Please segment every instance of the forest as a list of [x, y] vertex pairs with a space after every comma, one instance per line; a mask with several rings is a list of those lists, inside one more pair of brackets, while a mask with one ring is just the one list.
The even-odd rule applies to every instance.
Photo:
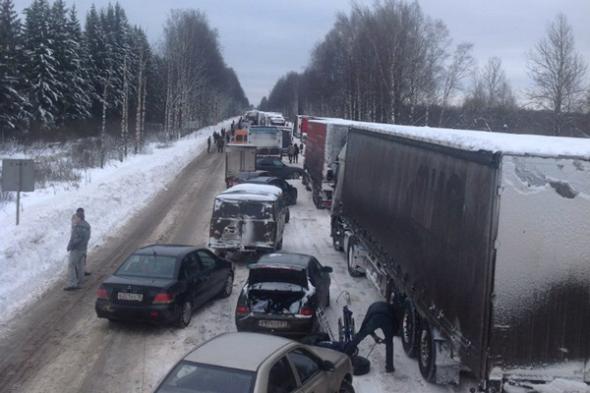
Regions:
[[477, 66], [473, 53], [473, 44], [468, 42], [454, 42], [444, 22], [426, 15], [418, 3], [399, 0], [377, 1], [372, 8], [354, 4], [349, 14], [339, 14], [331, 30], [314, 49], [304, 72], [290, 72], [279, 79], [268, 96], [263, 98], [260, 104], [261, 109], [284, 112], [292, 117], [297, 114], [338, 117], [373, 122], [439, 127], [461, 128], [513, 132], [546, 133], [556, 135], [590, 136], [590, 87], [587, 62], [576, 51], [573, 32], [564, 15], [557, 15], [548, 27], [546, 37], [541, 37], [536, 46], [522, 55], [527, 57], [527, 72], [531, 81], [531, 89], [521, 94], [514, 92], [498, 57], [490, 57], [484, 65]]

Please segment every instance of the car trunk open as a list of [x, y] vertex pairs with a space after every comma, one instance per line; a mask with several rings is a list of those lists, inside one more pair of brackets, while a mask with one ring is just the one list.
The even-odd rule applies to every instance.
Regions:
[[248, 301], [251, 311], [255, 313], [278, 314], [298, 314], [300, 310], [308, 301], [312, 291], [309, 289], [306, 274], [304, 270], [287, 269], [272, 269], [258, 268], [251, 270], [248, 282]]

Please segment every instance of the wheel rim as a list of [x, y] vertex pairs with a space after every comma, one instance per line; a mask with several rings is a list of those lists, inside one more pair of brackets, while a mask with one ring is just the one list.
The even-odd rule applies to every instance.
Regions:
[[192, 312], [190, 303], [186, 302], [185, 301], [183, 308], [183, 312], [182, 316], [183, 322], [186, 326], [187, 325], [190, 323], [191, 317]]
[[225, 294], [229, 296], [231, 294], [233, 287], [233, 280], [231, 275], [229, 275], [226, 281], [225, 290]]
[[420, 342], [420, 361], [423, 367], [427, 368], [430, 362], [430, 343], [428, 339], [428, 333], [425, 329], [424, 331], [423, 329]]

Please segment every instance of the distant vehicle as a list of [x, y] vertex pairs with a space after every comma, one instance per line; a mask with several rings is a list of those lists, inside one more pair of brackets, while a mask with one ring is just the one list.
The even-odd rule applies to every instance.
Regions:
[[330, 119], [326, 121], [319, 119], [307, 119], [307, 132], [306, 145], [303, 167], [307, 174], [303, 178], [303, 184], [312, 191], [312, 199], [317, 208], [330, 208], [335, 184], [334, 168], [339, 154], [345, 144], [349, 127], [346, 122], [338, 123], [336, 119]]
[[236, 324], [238, 331], [250, 331], [270, 333], [290, 337], [302, 337], [319, 332], [318, 309], [328, 307], [330, 303], [330, 275], [332, 268], [328, 266], [322, 266], [315, 257], [301, 254], [283, 253], [274, 253], [260, 257], [257, 263], [249, 265], [249, 277], [240, 294], [235, 313]]
[[287, 204], [292, 205], [296, 204], [298, 192], [296, 187], [294, 187], [285, 180], [276, 177], [268, 176], [262, 176], [258, 177], [253, 177], [241, 183], [256, 184], [265, 184], [275, 186], [280, 188], [283, 192], [284, 197], [286, 198]]
[[210, 228], [209, 245], [216, 253], [221, 254], [228, 252], [259, 252], [279, 250], [282, 248], [284, 227], [289, 218], [289, 210], [285, 203], [281, 189], [275, 186], [254, 184], [241, 184], [232, 187], [218, 195], [215, 199]]
[[263, 170], [269, 172], [274, 176], [283, 179], [296, 179], [302, 177], [305, 173], [303, 169], [285, 164], [280, 158], [274, 157], [260, 157], [256, 159], [256, 170]]
[[505, 379], [537, 382], [565, 378], [590, 383], [590, 301], [590, 244], [588, 240], [590, 214], [590, 141], [585, 139], [428, 128], [366, 123], [351, 123], [345, 151], [339, 164], [332, 214], [332, 235], [335, 249], [346, 251], [349, 271], [354, 275], [364, 271], [386, 299], [405, 299], [402, 321], [401, 341], [408, 356], [417, 357], [420, 371], [425, 380], [437, 383], [458, 383], [462, 372], [469, 371], [489, 391], [501, 392]]
[[270, 172], [266, 171], [258, 170], [255, 170], [251, 171], [242, 171], [236, 176], [232, 179], [232, 183], [228, 188], [234, 185], [235, 185], [247, 182], [250, 179], [258, 177], [268, 177], [273, 175]]
[[224, 333], [202, 344], [177, 363], [154, 392], [156, 393], [285, 393], [290, 392], [305, 393], [335, 392], [342, 393], [355, 393], [352, 384], [353, 372], [351, 362], [347, 355], [330, 349], [308, 346], [285, 338], [253, 333]]
[[270, 118], [270, 125], [280, 126], [284, 126], [286, 122], [286, 121], [282, 115], [272, 115], [268, 118]]
[[225, 177], [226, 185], [229, 187], [234, 184], [234, 180], [241, 172], [254, 171], [256, 164], [256, 147], [246, 144], [227, 144], [225, 151]]
[[127, 258], [112, 276], [106, 279], [98, 288], [95, 309], [98, 317], [111, 320], [140, 321], [154, 323], [175, 324], [180, 327], [189, 326], [193, 311], [215, 297], [227, 297], [232, 293], [234, 273], [231, 263], [216, 256], [206, 249], [182, 245], [156, 245], [141, 247]]
[[274, 126], [251, 126], [249, 129], [249, 144], [256, 146], [258, 155], [276, 156], [280, 157], [282, 153], [282, 140], [283, 134], [281, 128]]

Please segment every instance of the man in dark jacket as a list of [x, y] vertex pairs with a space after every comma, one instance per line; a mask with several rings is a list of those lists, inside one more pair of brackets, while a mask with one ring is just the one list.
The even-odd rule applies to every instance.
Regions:
[[67, 246], [67, 251], [71, 253], [69, 254], [68, 275], [68, 286], [63, 289], [68, 291], [78, 289], [79, 289], [82, 279], [85, 274], [85, 266], [88, 242], [90, 238], [91, 230], [90, 226], [85, 220], [84, 210], [80, 207], [72, 217], [72, 224], [70, 240]]
[[[385, 342], [386, 348], [386, 372], [395, 372], [393, 361], [393, 339], [399, 329], [399, 317], [394, 305], [383, 301], [373, 302], [368, 309], [361, 326], [358, 332], [346, 346], [345, 351], [349, 354], [353, 354], [357, 346], [367, 335], [371, 335], [377, 344]], [[383, 340], [374, 333], [377, 329], [381, 329], [385, 337]]]

